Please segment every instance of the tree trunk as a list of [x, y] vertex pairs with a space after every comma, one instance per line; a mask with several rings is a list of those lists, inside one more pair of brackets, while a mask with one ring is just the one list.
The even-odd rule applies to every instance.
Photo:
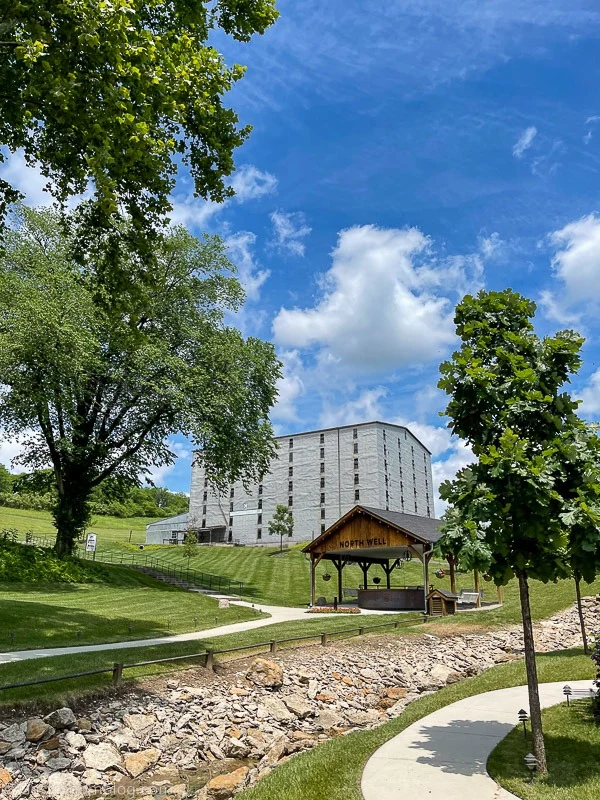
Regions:
[[455, 560], [454, 556], [449, 556], [447, 560], [449, 565], [450, 577], [450, 588], [452, 593], [456, 594], [456, 585], [455, 564]]
[[575, 572], [574, 577], [576, 590], [577, 604], [581, 630], [584, 650], [586, 656], [589, 652], [586, 628], [581, 599], [581, 591], [580, 586], [581, 578], [578, 572]]
[[76, 473], [83, 474], [83, 468], [72, 468], [70, 476], [63, 476], [58, 489], [58, 496], [53, 511], [53, 515], [57, 531], [57, 535], [54, 550], [59, 557], [73, 555], [76, 543], [83, 535], [90, 519], [90, 508], [89, 501], [91, 493], [91, 488], [88, 482], [80, 479]]
[[530, 606], [528, 580], [526, 571], [520, 570], [518, 575], [525, 655], [525, 660], [529, 701], [533, 751], [538, 763], [538, 774], [547, 774], [547, 768], [545, 746], [543, 735], [537, 671], [535, 656], [535, 648]]

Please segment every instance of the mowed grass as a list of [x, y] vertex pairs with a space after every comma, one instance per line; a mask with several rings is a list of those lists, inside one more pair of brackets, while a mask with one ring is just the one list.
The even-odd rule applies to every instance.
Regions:
[[[306, 606], [310, 596], [310, 562], [300, 546], [292, 547], [280, 554], [277, 547], [198, 546], [196, 556], [190, 560], [190, 568], [244, 582], [244, 598], [257, 603], [290, 606]], [[152, 520], [98, 517], [90, 528], [98, 533], [98, 549], [110, 551], [116, 558], [121, 553], [136, 553], [138, 559], [153, 558], [165, 561], [172, 565], [187, 568], [188, 563], [180, 546], [150, 545], [139, 551], [139, 543], [145, 541], [145, 525]], [[469, 625], [476, 628], [521, 623], [517, 582], [513, 581], [503, 588], [503, 606], [495, 610], [465, 613], [438, 621], [443, 626]], [[533, 619], [547, 618], [576, 602], [573, 581], [545, 584], [531, 580], [530, 585]], [[32, 521], [39, 526], [37, 532], [54, 535], [50, 514], [0, 508], [0, 527], [15, 527], [24, 533]], [[317, 568], [317, 594], [331, 601], [338, 591], [336, 570], [330, 563], [322, 561]], [[422, 565], [415, 559], [392, 573], [392, 586], [423, 584]], [[344, 568], [344, 588], [357, 588], [362, 582], [362, 574], [357, 566]], [[431, 566], [429, 580], [432, 585], [449, 589], [450, 584], [448, 575], [441, 579], [436, 578], [434, 571], [443, 564], [433, 562]], [[497, 590], [493, 583], [481, 580], [485, 601], [497, 601]], [[473, 578], [470, 574], [457, 574], [457, 588], [473, 589]], [[583, 593], [589, 595], [600, 592], [600, 579], [589, 585], [583, 584]], [[368, 578], [381, 577], [380, 587], [385, 585], [385, 575], [379, 566], [373, 566]], [[326, 572], [332, 576], [329, 581], [322, 580]], [[133, 531], [131, 545], [129, 541], [129, 530]]]
[[[247, 646], [252, 649], [243, 652], [244, 656], [267, 651], [270, 640], [304, 636], [315, 636], [300, 642], [287, 642], [279, 645], [279, 649], [317, 644], [322, 632], [327, 632], [330, 638], [344, 638], [349, 635], [355, 635], [358, 625], [364, 626], [390, 624], [389, 631], [398, 619], [397, 615], [362, 615], [358, 617], [308, 615], [305, 620], [274, 624], [267, 627], [212, 637], [209, 630], [200, 640], [63, 655], [50, 658], [36, 658], [0, 664], [0, 686], [21, 682], [52, 678], [96, 669], [111, 668], [115, 662], [127, 664], [186, 655], [203, 653], [207, 650], [222, 650]], [[35, 686], [0, 691], [0, 708], [20, 703], [50, 706], [70, 702], [72, 698], [109, 688], [112, 676], [106, 674], [54, 682]], [[198, 660], [188, 659], [174, 662], [149, 665], [124, 671], [124, 682], [131, 686], [141, 679], [198, 666]], [[403, 619], [402, 635], [412, 635], [423, 632], [426, 628], [418, 618], [408, 617]], [[241, 655], [236, 653], [215, 657], [217, 662]], [[387, 631], [379, 627], [375, 632], [380, 634]], [[354, 630], [352, 634], [346, 633], [349, 629]]]
[[593, 720], [590, 700], [580, 700], [572, 703], [570, 709], [565, 703], [543, 711], [543, 725], [549, 775], [536, 778], [533, 783], [529, 783], [529, 773], [524, 764], [524, 758], [530, 750], [531, 745], [524, 740], [520, 730], [514, 730], [495, 748], [488, 760], [488, 771], [503, 787], [524, 800], [598, 800], [600, 796], [600, 726]]
[[[358, 732], [332, 739], [310, 751], [297, 756], [277, 768], [254, 787], [238, 795], [239, 800], [272, 800], [279, 797], [288, 800], [361, 800], [360, 779], [367, 760], [381, 745], [416, 721], [445, 706], [464, 698], [485, 692], [525, 684], [525, 668], [521, 661], [495, 667], [476, 677], [450, 686], [410, 704], [401, 716], [373, 730]], [[540, 655], [537, 660], [541, 682], [592, 678], [593, 671], [590, 659], [575, 651]], [[568, 795], [554, 794], [536, 795], [534, 799], [587, 800], [597, 800], [599, 795], [595, 794]], [[581, 750], [580, 758], [586, 758], [586, 766], [580, 768], [591, 772], [598, 769], [598, 750]], [[469, 795], [465, 800], [478, 800]]]
[[34, 584], [0, 583], [0, 651], [68, 646], [134, 640], [204, 629], [259, 617], [258, 613], [244, 607], [232, 606], [228, 609], [219, 609], [217, 601], [204, 595], [183, 591], [130, 569], [118, 567], [106, 567], [107, 580], [103, 583], [38, 583]]

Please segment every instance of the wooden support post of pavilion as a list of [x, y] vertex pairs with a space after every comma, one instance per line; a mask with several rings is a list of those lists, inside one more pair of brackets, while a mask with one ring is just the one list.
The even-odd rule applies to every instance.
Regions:
[[311, 604], [313, 607], [316, 603], [316, 568], [318, 564], [323, 557], [323, 554], [316, 554], [318, 555], [311, 554]]

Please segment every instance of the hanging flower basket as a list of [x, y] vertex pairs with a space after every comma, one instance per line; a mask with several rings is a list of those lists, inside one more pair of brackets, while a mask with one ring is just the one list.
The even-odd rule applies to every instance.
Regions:
[[492, 576], [490, 574], [486, 573], [483, 574], [483, 578], [486, 582], [490, 582], [492, 580]]
[[444, 569], [438, 569], [434, 573], [438, 579], [441, 579], [445, 577], [445, 573], [446, 574]]
[[380, 584], [381, 580], [382, 579], [378, 576], [377, 576], [373, 578], [373, 583], [376, 585]]
[[327, 582], [328, 581], [331, 579], [331, 575], [329, 573], [325, 573], [324, 575], [323, 573], [322, 579]]

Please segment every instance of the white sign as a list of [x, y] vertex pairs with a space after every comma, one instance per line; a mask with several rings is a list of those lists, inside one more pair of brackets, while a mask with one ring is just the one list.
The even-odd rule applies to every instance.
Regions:
[[243, 510], [233, 511], [228, 514], [232, 517], [245, 516], [255, 515], [261, 512], [257, 509], [245, 509]]
[[88, 533], [86, 540], [86, 552], [95, 552], [96, 550], [97, 535], [94, 533]]

